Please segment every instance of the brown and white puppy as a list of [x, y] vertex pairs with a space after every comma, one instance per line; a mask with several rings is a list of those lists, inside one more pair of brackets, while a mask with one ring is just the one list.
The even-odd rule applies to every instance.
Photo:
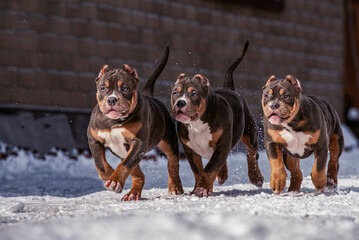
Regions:
[[[243, 97], [234, 91], [233, 76], [233, 71], [238, 65], [243, 58], [248, 46], [248, 41], [242, 52], [242, 56], [228, 69], [223, 90], [211, 91], [208, 79], [198, 73], [192, 77], [186, 77], [184, 73], [180, 74], [172, 89], [171, 103], [174, 117], [178, 122], [177, 128], [179, 137], [184, 149], [185, 153], [195, 177], [195, 186], [193, 192], [199, 197], [211, 195], [213, 190], [213, 184], [216, 177], [219, 184], [223, 184], [228, 177], [228, 172], [226, 160], [232, 148], [236, 145], [240, 139], [247, 149], [248, 173], [251, 182], [260, 188], [263, 183], [263, 177], [258, 166], [258, 156], [257, 151], [258, 147], [257, 130], [255, 120], [249, 110], [247, 103]], [[201, 156], [209, 160], [208, 164], [203, 168]]]
[[[137, 200], [141, 198], [141, 193], [144, 183], [144, 175], [140, 168], [139, 163], [144, 154], [157, 146], [164, 152], [168, 159], [168, 189], [171, 194], [179, 194], [183, 193], [182, 185], [179, 175], [179, 151], [178, 140], [175, 127], [175, 123], [163, 103], [151, 96], [143, 94], [139, 91], [139, 79], [136, 70], [125, 64], [122, 69], [111, 69], [106, 65], [102, 68], [96, 80], [98, 104], [94, 107], [87, 132], [89, 145], [100, 178], [105, 181], [105, 186], [108, 190], [116, 192], [122, 192], [126, 179], [130, 174], [132, 178], [132, 187], [129, 193], [124, 196], [122, 200]], [[166, 64], [168, 57], [168, 47], [166, 53], [160, 65], [148, 81], [143, 92], [152, 96], [154, 83]], [[115, 155], [123, 160], [114, 170], [106, 160], [105, 151], [106, 148], [110, 149]]]
[[[286, 173], [285, 166], [291, 173], [290, 185], [287, 191], [300, 191], [301, 183], [303, 179], [299, 164], [299, 158], [306, 158], [314, 152], [315, 160], [311, 173], [312, 181], [317, 190], [323, 190], [326, 185], [329, 189], [337, 187], [338, 180], [337, 178], [339, 166], [338, 160], [343, 150], [344, 144], [343, 134], [341, 128], [340, 120], [337, 113], [333, 107], [321, 98], [314, 96], [306, 96], [301, 93], [302, 89], [299, 81], [291, 75], [287, 75], [284, 79], [276, 79], [275, 76], [271, 76], [263, 88], [262, 105], [264, 114], [263, 119], [264, 131], [265, 135], [264, 142], [271, 169], [270, 186], [275, 193], [281, 193], [286, 185]], [[328, 154], [330, 150], [330, 155], [327, 174], [326, 169]]]

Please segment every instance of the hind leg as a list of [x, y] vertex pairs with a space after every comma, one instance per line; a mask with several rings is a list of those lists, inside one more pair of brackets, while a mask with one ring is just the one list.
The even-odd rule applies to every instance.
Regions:
[[[182, 184], [179, 175], [179, 157], [178, 142], [173, 141], [172, 145], [165, 140], [161, 140], [158, 146], [166, 156], [168, 160], [168, 165], [167, 163], [168, 171], [168, 189], [170, 194], [173, 195], [182, 194], [183, 192]], [[176, 146], [177, 143], [177, 148], [173, 146]]]
[[145, 181], [145, 176], [141, 170], [139, 165], [132, 171], [131, 175], [132, 179], [132, 187], [129, 193], [126, 194], [122, 199], [122, 201], [127, 201], [140, 200], [141, 198], [141, 194]]
[[258, 148], [258, 146], [257, 137], [253, 136], [245, 135], [243, 135], [241, 139], [242, 144], [243, 143], [247, 150], [247, 154], [248, 173], [249, 179], [251, 183], [258, 187], [262, 187], [264, 179], [263, 175], [261, 173], [260, 168], [259, 170], [258, 159], [259, 157], [257, 152]]
[[285, 162], [285, 164], [287, 168], [291, 173], [290, 185], [288, 189], [288, 191], [300, 192], [301, 185], [303, 178], [302, 172], [300, 168], [300, 159], [294, 158], [285, 154], [283, 154], [283, 158]]
[[330, 158], [329, 160], [327, 174], [327, 180], [326, 187], [331, 189], [336, 188], [337, 188], [338, 180], [339, 160], [339, 158], [342, 152], [343, 148], [343, 139], [340, 135], [336, 134], [334, 134], [330, 137], [329, 144]]

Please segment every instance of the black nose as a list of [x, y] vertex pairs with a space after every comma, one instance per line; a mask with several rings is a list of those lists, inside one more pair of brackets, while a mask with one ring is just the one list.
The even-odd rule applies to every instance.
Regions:
[[183, 100], [179, 100], [177, 103], [177, 107], [181, 108], [185, 106], [186, 106], [186, 102]]
[[107, 100], [108, 105], [110, 106], [114, 106], [118, 100], [116, 97], [109, 97]]
[[272, 104], [271, 102], [270, 108], [273, 110], [275, 110], [279, 108], [280, 107], [279, 103], [275, 102], [273, 102]]

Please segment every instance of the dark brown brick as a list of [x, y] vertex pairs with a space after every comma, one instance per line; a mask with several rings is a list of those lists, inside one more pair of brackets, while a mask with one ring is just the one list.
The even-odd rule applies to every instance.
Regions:
[[12, 65], [14, 66], [21, 67], [30, 67], [31, 65], [31, 53], [27, 51], [18, 51], [16, 52], [12, 52], [10, 59], [13, 63], [14, 60], [16, 62]]
[[76, 54], [79, 52], [79, 40], [76, 38], [72, 36], [61, 36], [60, 41], [60, 46], [61, 52], [65, 53]]
[[70, 101], [71, 107], [75, 107], [84, 108], [88, 107], [87, 101], [87, 97], [85, 93], [80, 91], [73, 91], [71, 92], [70, 93]]
[[71, 34], [75, 36], [83, 37], [88, 36], [90, 31], [89, 30], [89, 25], [87, 21], [80, 19], [82, 20], [76, 20], [78, 19], [71, 21]]
[[73, 65], [72, 62], [73, 62], [73, 58], [69, 55], [65, 54], [56, 54], [54, 57], [54, 63], [56, 67], [56, 69], [67, 70], [71, 70]]
[[107, 26], [107, 38], [111, 40], [119, 41], [123, 41], [125, 38], [125, 34], [126, 34], [124, 30], [124, 26], [123, 25], [115, 24], [110, 24], [108, 25]]
[[50, 93], [47, 89], [43, 89], [33, 88], [29, 90], [29, 94], [28, 95], [31, 100], [32, 103], [36, 105], [49, 105], [51, 104]]
[[78, 56], [74, 56], [72, 60], [73, 65], [72, 68], [74, 71], [87, 72], [89, 69], [89, 58], [87, 57]]
[[96, 21], [91, 21], [90, 26], [90, 35], [95, 38], [100, 38], [105, 39], [109, 38], [107, 36], [107, 26], [104, 22]]
[[46, 0], [39, 0], [39, 8], [41, 13], [53, 15], [59, 15], [59, 13], [61, 13], [62, 8], [63, 4], [61, 1], [51, 0], [52, 1]]
[[41, 72], [37, 72], [36, 77], [37, 75], [37, 87], [40, 88], [44, 88], [49, 90], [58, 89], [59, 89], [59, 73], [56, 71], [39, 71]]
[[92, 91], [92, 92], [95, 97], [96, 88], [95, 79], [97, 76], [97, 74], [94, 74], [84, 73], [79, 75], [77, 79], [78, 86], [78, 90], [85, 91]]
[[31, 88], [36, 86], [36, 76], [34, 71], [30, 70], [23, 70], [19, 71], [19, 85], [23, 87], [27, 87]]
[[6, 27], [10, 29], [14, 29], [19, 27], [19, 19], [18, 14], [19, 16], [18, 12], [16, 12], [8, 11], [4, 13], [5, 23], [6, 23]]
[[139, 43], [141, 40], [141, 31], [140, 33], [139, 28], [128, 26], [126, 26], [123, 33], [124, 37], [124, 40], [131, 43]]
[[83, 18], [90, 19], [96, 19], [97, 17], [97, 9], [95, 4], [90, 2], [86, 2], [82, 4], [81, 9], [81, 15]]
[[66, 18], [74, 18], [80, 16], [80, 7], [78, 3], [74, 4], [66, 4], [62, 7], [64, 7], [64, 14]]
[[0, 31], [0, 46], [3, 48], [13, 48], [13, 49], [17, 48], [17, 39], [18, 37], [15, 31], [9, 30], [7, 31]]
[[50, 92], [50, 97], [51, 105], [57, 107], [72, 107], [71, 101], [70, 98], [70, 94], [68, 91], [58, 90], [53, 90], [51, 91]]
[[112, 41], [100, 40], [98, 43], [98, 55], [102, 57], [114, 57], [115, 55], [115, 46], [113, 42]]
[[69, 34], [71, 29], [70, 21], [66, 19], [58, 17], [52, 17], [50, 20], [53, 32], [55, 33], [62, 34]]
[[54, 34], [42, 34], [41, 36], [40, 34], [41, 49], [45, 51], [51, 51], [53, 52], [58, 51], [59, 47], [59, 37]]
[[68, 73], [62, 73], [59, 77], [59, 88], [62, 90], [66, 90], [73, 91], [77, 89], [77, 74], [70, 72]]
[[17, 87], [15, 88], [13, 88], [9, 89], [10, 95], [11, 103], [18, 104], [27, 104], [32, 103], [32, 99], [30, 98], [29, 97], [29, 93], [28, 89]]
[[0, 88], [0, 103], [9, 103], [11, 100], [10, 93], [9, 89], [5, 88]]
[[79, 44], [79, 53], [82, 55], [90, 56], [93, 55], [97, 55], [98, 51], [97, 46], [97, 44], [95, 40], [90, 38], [82, 38], [84, 39], [80, 39]]
[[18, 34], [18, 45], [19, 49], [28, 50], [38, 49], [39, 47], [39, 35], [34, 32], [22, 32]]
[[37, 0], [27, 0], [25, 1], [21, 1], [21, 9], [25, 11], [32, 12], [37, 12], [39, 9], [39, 1]]
[[37, 15], [29, 15], [28, 17], [28, 21], [32, 29], [38, 32], [44, 32], [48, 31], [49, 27], [49, 21], [48, 17], [45, 17], [41, 15], [35, 14]]
[[117, 16], [117, 14], [114, 8], [107, 5], [99, 5], [97, 9], [97, 18], [102, 21], [109, 22], [116, 22]]
[[131, 24], [131, 12], [126, 9], [120, 9], [117, 15], [117, 22], [123, 24]]

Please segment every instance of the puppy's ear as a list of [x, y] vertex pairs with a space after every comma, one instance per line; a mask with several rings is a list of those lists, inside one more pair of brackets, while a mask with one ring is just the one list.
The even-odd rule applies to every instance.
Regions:
[[108, 65], [104, 65], [100, 71], [96, 79], [96, 83], [98, 81], [100, 77], [104, 75], [108, 70], [109, 72], [109, 66]]
[[137, 79], [139, 79], [139, 77], [136, 70], [130, 66], [126, 64], [123, 65], [123, 70], [128, 73], [132, 76]]
[[210, 86], [209, 81], [209, 80], [202, 75], [201, 74], [197, 74], [193, 77], [200, 80], [202, 84], [203, 84], [208, 87]]
[[269, 84], [275, 80], [276, 80], [276, 77], [273, 75], [271, 75], [267, 81], [266, 85], [262, 87], [262, 89], [266, 88]]
[[302, 90], [301, 85], [298, 79], [297, 80], [294, 76], [290, 75], [288, 75], [284, 78], [289, 81], [293, 84], [293, 85], [297, 87], [301, 90], [301, 88]]
[[183, 78], [185, 77], [185, 73], [181, 73], [177, 78], [176, 83], [175, 81], [175, 85]]

